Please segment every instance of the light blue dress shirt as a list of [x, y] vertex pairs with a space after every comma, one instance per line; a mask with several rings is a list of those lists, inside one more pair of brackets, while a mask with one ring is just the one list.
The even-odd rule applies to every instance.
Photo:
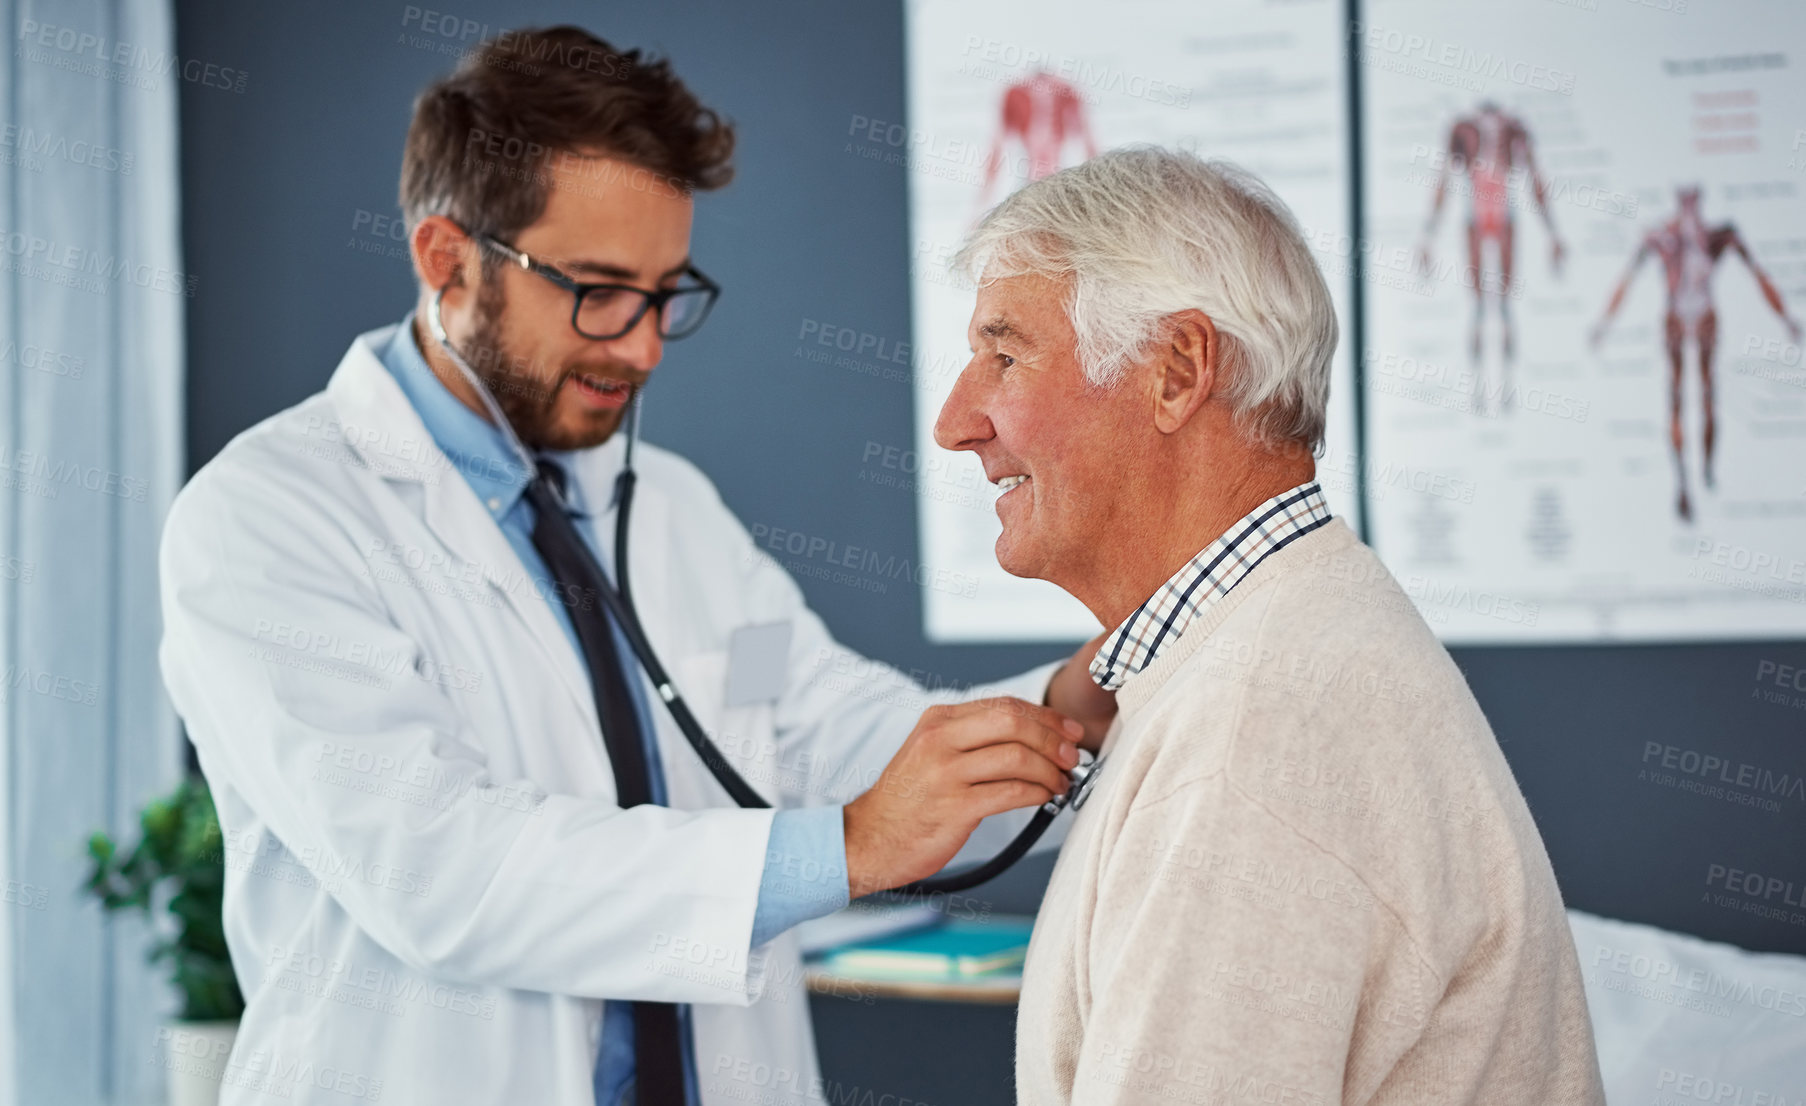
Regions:
[[[427, 364], [413, 338], [413, 317], [411, 313], [379, 355], [436, 442], [491, 514], [532, 578], [550, 581], [543, 561], [530, 539], [536, 513], [524, 494], [529, 480], [501, 431], [471, 410], [447, 390]], [[842, 806], [825, 806], [775, 812], [753, 925], [751, 946], [758, 947], [800, 922], [829, 913], [848, 903]], [[634, 1051], [631, 1004], [623, 1001], [606, 1001], [601, 1044], [595, 1071], [596, 1101], [603, 1106], [615, 1106], [633, 1075]], [[665, 788], [643, 673], [629, 680], [644, 735], [654, 803], [665, 802]], [[596, 541], [597, 512], [586, 509], [580, 485], [567, 481], [567, 501], [577, 518], [578, 530], [612, 578], [612, 543]], [[680, 1006], [689, 1103], [697, 1103], [697, 1078], [688, 1006]], [[549, 604], [578, 656], [582, 651], [566, 609], [558, 603]], [[614, 629], [618, 651], [624, 659], [634, 656], [619, 627]], [[546, 453], [571, 472], [572, 453]], [[795, 878], [798, 871], [821, 872], [815, 881]], [[611, 503], [600, 514], [612, 514]], [[539, 594], [557, 594], [547, 587]]]

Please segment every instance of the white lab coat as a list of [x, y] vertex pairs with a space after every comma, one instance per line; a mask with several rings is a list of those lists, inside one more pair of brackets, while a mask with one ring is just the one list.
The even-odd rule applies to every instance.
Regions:
[[[234, 966], [249, 1002], [229, 1064], [222, 1103], [399, 1101], [590, 1106], [602, 997], [694, 1003], [694, 1051], [703, 1103], [833, 1101], [821, 1087], [796, 943], [788, 933], [747, 955], [772, 812], [736, 808], [651, 697], [671, 806], [620, 810], [583, 663], [487, 510], [443, 454], [377, 356], [389, 329], [360, 336], [321, 393], [241, 434], [194, 477], [172, 506], [161, 551], [164, 675], [214, 794], [226, 840], [225, 924]], [[705, 727], [752, 785], [781, 807], [845, 802], [866, 789], [914, 724], [926, 699], [906, 678], [836, 645], [786, 572], [757, 547], [702, 474], [676, 455], [642, 444], [629, 557], [634, 594], [649, 637]], [[728, 641], [735, 627], [789, 620], [793, 630], [783, 686], [775, 701], [725, 707]], [[581, 457], [574, 474], [589, 505], [608, 504], [624, 446], [619, 438]], [[988, 821], [960, 859], [995, 850], [1027, 817], [1023, 811]], [[1053, 666], [983, 690], [1040, 700]], [[597, 519], [599, 535], [612, 538], [612, 508]]]

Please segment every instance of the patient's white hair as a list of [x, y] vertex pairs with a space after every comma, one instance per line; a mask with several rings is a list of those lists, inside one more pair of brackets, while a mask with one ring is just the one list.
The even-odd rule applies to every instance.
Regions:
[[1240, 426], [1263, 443], [1297, 442], [1321, 452], [1331, 360], [1339, 332], [1329, 292], [1294, 217], [1267, 185], [1235, 164], [1156, 147], [1140, 146], [1112, 150], [1028, 185], [1003, 201], [984, 218], [952, 263], [980, 281], [1031, 273], [1067, 281], [1066, 309], [1077, 338], [1077, 355], [1088, 379], [1100, 387], [1114, 387], [1154, 342], [1168, 335], [1161, 322], [1176, 312], [1195, 308], [1212, 318], [1223, 356], [1219, 378]]

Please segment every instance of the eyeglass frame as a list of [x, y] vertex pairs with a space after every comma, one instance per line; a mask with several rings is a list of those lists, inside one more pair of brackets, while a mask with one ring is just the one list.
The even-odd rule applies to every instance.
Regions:
[[[686, 265], [682, 275], [697, 281], [699, 285], [648, 291], [632, 285], [612, 282], [592, 283], [581, 282], [553, 266], [533, 258], [527, 253], [484, 232], [474, 232], [469, 236], [480, 245], [490, 248], [516, 264], [519, 268], [533, 273], [574, 294], [571, 325], [579, 335], [591, 340], [606, 341], [621, 338], [638, 326], [648, 311], [656, 307], [659, 318], [666, 303], [680, 294], [703, 290], [709, 293], [697, 321], [691, 328], [678, 335], [668, 335], [659, 330], [661, 340], [676, 341], [691, 336], [704, 324], [722, 288], [693, 265]], [[614, 334], [599, 336], [584, 332], [578, 324], [583, 298], [595, 290], [631, 291], [641, 296], [640, 305], [626, 325]]]

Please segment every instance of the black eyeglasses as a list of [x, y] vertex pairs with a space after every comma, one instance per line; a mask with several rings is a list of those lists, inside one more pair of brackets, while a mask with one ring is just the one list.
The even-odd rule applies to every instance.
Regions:
[[471, 235], [477, 242], [505, 256], [525, 270], [529, 271], [575, 294], [571, 324], [581, 336], [598, 340], [614, 339], [631, 332], [649, 309], [656, 309], [659, 335], [668, 341], [685, 338], [701, 327], [720, 292], [720, 287], [693, 266], [687, 266], [683, 275], [694, 283], [674, 288], [648, 291], [629, 285], [614, 283], [582, 283], [563, 272], [485, 233]]

